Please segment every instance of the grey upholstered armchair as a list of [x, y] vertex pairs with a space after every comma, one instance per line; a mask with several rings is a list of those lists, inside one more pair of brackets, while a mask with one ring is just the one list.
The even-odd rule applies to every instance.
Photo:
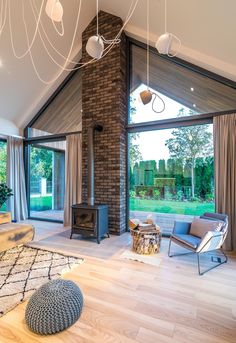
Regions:
[[[198, 265], [198, 269], [199, 275], [203, 275], [206, 272], [222, 264], [227, 262], [227, 257], [221, 248], [224, 241], [227, 235], [228, 227], [228, 216], [223, 214], [211, 213], [203, 213], [205, 214], [196, 219], [192, 223], [186, 222], [175, 222], [173, 232], [170, 238], [168, 254], [170, 257], [183, 255], [191, 253], [196, 253], [197, 257]], [[203, 271], [201, 270], [200, 259], [200, 255], [207, 252], [218, 252], [215, 256], [211, 256], [211, 260], [216, 263], [214, 266]], [[191, 251], [183, 254], [171, 254], [171, 246], [172, 242]]]

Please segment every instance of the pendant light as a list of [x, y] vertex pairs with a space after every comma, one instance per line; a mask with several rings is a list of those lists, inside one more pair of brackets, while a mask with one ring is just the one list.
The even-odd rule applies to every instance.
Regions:
[[96, 25], [97, 30], [96, 35], [90, 37], [87, 42], [86, 46], [86, 50], [87, 52], [92, 58], [99, 59], [101, 58], [104, 51], [104, 44], [102, 39], [100, 35], [99, 34], [99, 28], [98, 5], [98, 0], [96, 0], [96, 8], [97, 26]]
[[[154, 92], [149, 89], [149, 78], [150, 70], [149, 72], [150, 62], [150, 56], [149, 37], [150, 32], [149, 13], [149, 0], [147, 0], [147, 36], [146, 34], [147, 43], [146, 41], [147, 47], [147, 82], [146, 80], [147, 85], [147, 89], [141, 92], [140, 93], [140, 97], [143, 104], [145, 105], [151, 102], [152, 100], [152, 110], [157, 113], [160, 113], [164, 111], [165, 109], [165, 104], [163, 100], [158, 94]], [[157, 98], [161, 101], [162, 105], [162, 107], [160, 110], [156, 110], [154, 107], [154, 103]]]
[[[181, 42], [179, 38], [175, 35], [167, 32], [167, 0], [165, 0], [165, 33], [160, 36], [157, 41], [155, 45], [156, 48], [160, 54], [165, 54], [169, 56], [169, 57], [173, 57], [176, 56], [179, 51], [181, 46]], [[174, 38], [178, 42], [178, 46], [177, 50], [175, 54], [170, 54], [171, 49]]]
[[[79, 62], [70, 58], [74, 47], [76, 43], [77, 34], [80, 23], [81, 15], [82, 0], [78, 0], [74, 3], [78, 4], [75, 9], [76, 13], [76, 19], [72, 34], [69, 38], [69, 48], [65, 55], [56, 46], [53, 40], [47, 32], [48, 28], [44, 24], [43, 15], [47, 16], [51, 21], [57, 35], [63, 37], [65, 31], [63, 22], [64, 16], [68, 14], [64, 10], [63, 5], [66, 1], [56, 0], [42, 0], [39, 9], [35, 1], [31, 1], [19, 0], [22, 10], [15, 13], [14, 1], [2, 1], [2, 5], [0, 9], [0, 37], [8, 28], [10, 37], [10, 42], [14, 57], [17, 59], [22, 59], [29, 56], [36, 75], [40, 81], [46, 85], [52, 84], [61, 76], [64, 71], [74, 71], [83, 68], [90, 64], [96, 63], [98, 59], [106, 56], [113, 49], [114, 45], [119, 43], [121, 35], [124, 29], [135, 11], [139, 0], [132, 0], [126, 17], [122, 25], [113, 40], [107, 40], [98, 34], [98, 0], [97, 1], [97, 34], [90, 41], [88, 45], [92, 46], [91, 54], [95, 57], [85, 62]], [[47, 55], [48, 59], [59, 68], [58, 72], [52, 77], [48, 78], [41, 74], [38, 68], [39, 59], [34, 55], [33, 46], [37, 38], [42, 44], [44, 51]], [[15, 20], [15, 15], [18, 15], [17, 20], [23, 21], [25, 28], [25, 32], [26, 48], [18, 50], [16, 43], [18, 36], [14, 26], [13, 19]], [[27, 17], [26, 7], [30, 8], [33, 18], [33, 32], [31, 24], [28, 28]], [[71, 25], [68, 18], [67, 24]], [[89, 52], [89, 47], [86, 48]], [[50, 52], [52, 48], [53, 53]], [[107, 44], [105, 48], [103, 46]]]
[[90, 37], [87, 42], [86, 46], [86, 50], [87, 52], [92, 58], [99, 59], [102, 57], [104, 50], [104, 44], [109, 44], [107, 45], [114, 44], [118, 44], [120, 43], [120, 39], [118, 38], [113, 39], [115, 40], [106, 40], [103, 36], [99, 35], [99, 17], [98, 0], [96, 0], [96, 11], [97, 21], [97, 25], [96, 29], [97, 29], [96, 35]]
[[45, 9], [46, 13], [50, 19], [56, 22], [60, 22], [62, 21], [63, 13], [63, 9], [62, 5], [59, 0], [48, 0]]

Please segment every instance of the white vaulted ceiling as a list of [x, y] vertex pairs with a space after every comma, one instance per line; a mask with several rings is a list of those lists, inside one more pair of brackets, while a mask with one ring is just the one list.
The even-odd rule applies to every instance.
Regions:
[[[235, 42], [236, 24], [235, 18], [236, 10], [236, 0], [167, 0], [167, 31], [171, 32], [178, 36], [182, 42], [181, 50], [178, 56], [184, 59], [230, 79], [236, 82], [236, 46]], [[43, 84], [37, 77], [34, 70], [29, 56], [20, 60], [15, 58], [12, 51], [9, 32], [8, 22], [0, 38], [0, 132], [4, 130], [9, 120], [9, 126], [23, 128], [27, 123], [37, 112], [68, 73], [63, 73], [57, 81], [48, 85]], [[69, 49], [75, 24], [77, 12], [80, 0], [61, 0], [64, 10], [65, 32], [64, 37], [56, 37], [52, 24], [43, 11], [43, 24], [58, 50], [66, 55]], [[139, 0], [136, 10], [126, 28], [127, 34], [144, 42], [146, 34], [146, 0]], [[164, 33], [164, 0], [150, 0], [150, 43], [153, 45], [160, 34]], [[12, 6], [11, 19], [17, 51], [21, 52], [26, 49], [26, 41], [22, 19], [21, 4], [23, 0], [8, 0]], [[51, 62], [44, 50], [37, 35], [33, 49], [33, 56], [42, 77], [50, 79], [59, 72], [58, 66]], [[81, 33], [96, 14], [96, 0], [82, 0], [82, 10], [78, 29], [71, 57], [78, 56], [81, 48]], [[132, 0], [99, 0], [99, 8], [125, 19]], [[30, 0], [24, 0], [26, 12], [26, 18], [32, 35], [34, 22], [31, 9], [29, 5]], [[33, 0], [39, 10], [41, 1]]]

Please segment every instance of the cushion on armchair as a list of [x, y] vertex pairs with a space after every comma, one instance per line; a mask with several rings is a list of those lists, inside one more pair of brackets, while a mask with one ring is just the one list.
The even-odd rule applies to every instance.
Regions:
[[205, 219], [198, 218], [194, 219], [191, 225], [190, 232], [189, 231], [190, 235], [192, 235], [201, 238], [209, 231], [220, 231], [222, 227], [222, 221], [216, 221]]
[[186, 234], [173, 234], [172, 237], [173, 241], [177, 241], [178, 244], [181, 243], [181, 245], [185, 246], [186, 245], [191, 249], [197, 249], [201, 241], [202, 240], [198, 237], [192, 235]]
[[204, 236], [198, 246], [196, 251], [199, 252], [209, 251], [218, 249], [222, 246], [224, 239], [224, 235], [222, 232], [216, 231], [208, 231]]

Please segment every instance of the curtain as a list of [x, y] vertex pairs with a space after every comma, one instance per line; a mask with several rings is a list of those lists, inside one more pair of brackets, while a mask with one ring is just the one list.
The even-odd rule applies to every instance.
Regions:
[[219, 116], [215, 117], [213, 122], [214, 126], [215, 163], [215, 175], [216, 197], [216, 212], [227, 214], [229, 217], [229, 231], [224, 246], [225, 250], [236, 250], [236, 114]]
[[81, 203], [82, 183], [82, 143], [81, 134], [74, 134], [72, 135], [68, 135], [66, 139], [66, 175], [65, 192], [64, 215], [64, 226], [71, 225], [71, 204]]
[[8, 203], [8, 207], [12, 215], [12, 219], [17, 221], [24, 220], [28, 217], [27, 202], [26, 197], [25, 176], [23, 154], [23, 140], [19, 138], [9, 137], [7, 139], [7, 182], [8, 186], [13, 190], [13, 196], [9, 199]]

